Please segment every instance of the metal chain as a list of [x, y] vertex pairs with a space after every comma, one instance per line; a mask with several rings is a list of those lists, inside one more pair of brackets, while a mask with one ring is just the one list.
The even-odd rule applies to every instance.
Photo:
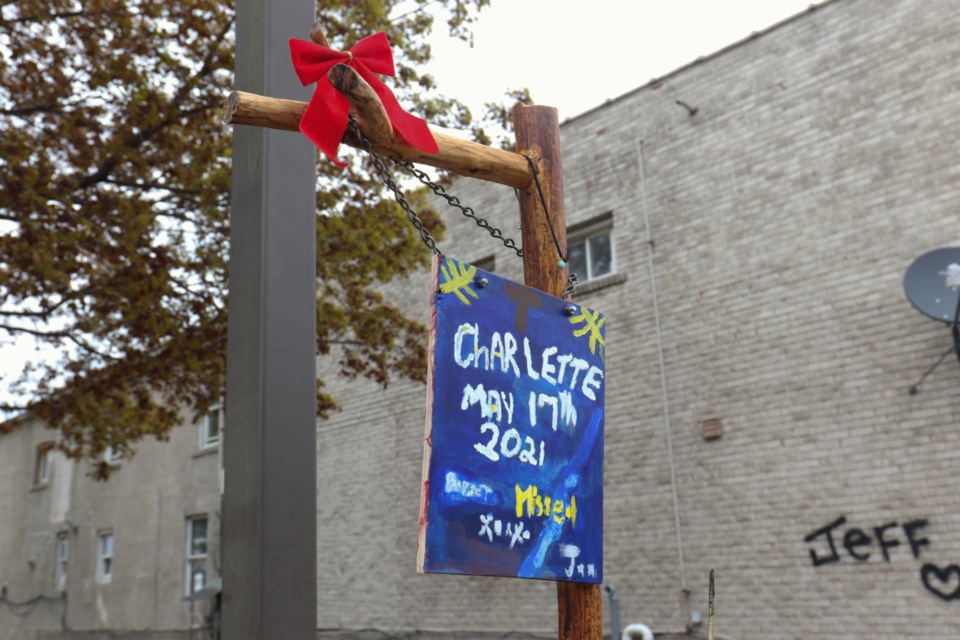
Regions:
[[[442, 255], [434, 239], [417, 215], [378, 154], [374, 150], [370, 141], [363, 133], [356, 118], [350, 113], [349, 121], [363, 148], [370, 156], [380, 178], [390, 190], [427, 247], [435, 254]], [[493, 238], [501, 241], [505, 247], [514, 251], [518, 257], [523, 257], [523, 251], [512, 238], [505, 238], [501, 230], [491, 225], [486, 219], [479, 217], [473, 209], [462, 204], [457, 197], [447, 193], [444, 188], [409, 161], [396, 161], [399, 165], [411, 172], [420, 182], [431, 189], [434, 193], [447, 201], [448, 205], [460, 210], [462, 215], [473, 220], [477, 226], [487, 231]], [[577, 275], [571, 272], [565, 290], [561, 296], [566, 298], [573, 293], [578, 283]], [[546, 205], [536, 172], [531, 159], [527, 158], [534, 176], [541, 203], [546, 214]], [[551, 224], [551, 231], [558, 253], [560, 252], [556, 236]], [[565, 258], [561, 255], [561, 265], [566, 266]], [[550, 220], [547, 213], [548, 225]]]
[[418, 232], [425, 245], [435, 254], [441, 255], [435, 240], [430, 233], [424, 226], [421, 220], [412, 207], [379, 156], [374, 150], [370, 141], [363, 133], [355, 117], [350, 113], [349, 121], [360, 141], [363, 148], [370, 156], [380, 178], [393, 194], [397, 202], [407, 215], [411, 223]]
[[579, 280], [575, 272], [571, 271], [568, 278], [568, 282], [566, 288], [560, 297], [565, 299], [574, 293], [576, 288], [579, 283]]
[[486, 219], [479, 217], [472, 208], [461, 204], [458, 198], [447, 193], [441, 185], [435, 182], [424, 172], [408, 161], [398, 161], [397, 163], [409, 171], [423, 184], [431, 189], [433, 193], [446, 200], [450, 206], [460, 210], [462, 215], [473, 220], [477, 226], [485, 230], [495, 239], [499, 240], [509, 249], [513, 250], [519, 257], [523, 258], [523, 252], [512, 238], [505, 238], [501, 230], [491, 225]]

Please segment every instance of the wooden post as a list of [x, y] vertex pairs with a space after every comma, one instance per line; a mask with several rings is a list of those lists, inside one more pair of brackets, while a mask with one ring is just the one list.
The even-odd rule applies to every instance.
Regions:
[[[523, 249], [524, 277], [527, 285], [559, 297], [566, 287], [567, 270], [559, 267], [560, 258], [554, 239], [554, 232], [562, 254], [566, 255], [565, 211], [558, 115], [556, 108], [541, 106], [528, 106], [519, 104], [514, 107], [513, 118], [518, 153], [528, 156], [534, 161], [553, 229], [552, 233], [534, 183], [520, 191], [520, 211]], [[602, 603], [599, 585], [564, 582], [557, 582], [558, 612], [558, 637], [562, 640], [602, 640]]]
[[[552, 107], [518, 105], [512, 110], [517, 143], [517, 153], [487, 147], [434, 132], [440, 151], [436, 154], [425, 154], [404, 144], [379, 116], [376, 103], [365, 98], [368, 88], [356, 79], [349, 67], [334, 67], [329, 76], [331, 83], [347, 97], [364, 131], [378, 153], [397, 159], [404, 159], [450, 170], [463, 176], [505, 184], [519, 189], [524, 261], [524, 275], [526, 284], [555, 296], [561, 296], [567, 284], [567, 270], [560, 267], [560, 254], [566, 255], [565, 215], [558, 115]], [[559, 630], [559, 640], [602, 640], [602, 605], [599, 585], [557, 581]], [[229, 96], [224, 106], [223, 124], [243, 124], [272, 129], [295, 131], [306, 106], [304, 102], [267, 97], [238, 91]], [[549, 224], [527, 161], [524, 155], [533, 160], [550, 218]], [[348, 133], [345, 143], [356, 145]], [[318, 42], [318, 36], [311, 32], [311, 37]]]

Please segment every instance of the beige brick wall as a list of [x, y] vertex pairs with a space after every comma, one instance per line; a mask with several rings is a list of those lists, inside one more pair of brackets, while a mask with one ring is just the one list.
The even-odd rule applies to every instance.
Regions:
[[[12, 607], [0, 601], [0, 640], [66, 639], [116, 636], [162, 640], [188, 637], [192, 626], [197, 638], [205, 633], [203, 616], [210, 610], [210, 602], [185, 603], [186, 517], [206, 514], [208, 521], [207, 579], [219, 576], [220, 505], [218, 448], [198, 449], [198, 428], [184, 413], [184, 426], [173, 431], [168, 442], [143, 441], [134, 459], [121, 461], [108, 482], [97, 482], [88, 476], [88, 462], [76, 463], [55, 452], [53, 456], [49, 483], [36, 487], [33, 482], [34, 453], [38, 444], [55, 439], [56, 434], [34, 421], [0, 437], [0, 585], [7, 587], [7, 600], [22, 603], [41, 597], [36, 606]], [[109, 583], [98, 582], [96, 575], [98, 531], [109, 530], [114, 534], [113, 576]], [[61, 593], [54, 581], [56, 534], [67, 534], [69, 549], [65, 588]]]
[[[658, 630], [680, 630], [686, 622], [680, 580], [690, 589], [691, 608], [705, 611], [707, 572], [716, 568], [720, 635], [740, 639], [960, 638], [960, 600], [939, 599], [921, 582], [922, 565], [960, 565], [960, 393], [960, 372], [951, 356], [912, 398], [905, 391], [950, 344], [949, 331], [912, 310], [900, 286], [910, 260], [933, 248], [960, 244], [960, 165], [955, 134], [960, 124], [960, 12], [951, 0], [837, 0], [562, 125], [568, 221], [571, 225], [612, 210], [621, 283], [584, 295], [581, 301], [608, 314], [605, 577], [620, 593], [622, 623], [643, 622]], [[383, 392], [366, 383], [338, 381], [326, 376], [345, 411], [319, 426], [319, 616], [321, 628], [480, 632], [521, 631], [554, 633], [556, 608], [552, 583], [414, 574], [424, 388], [399, 382]], [[467, 261], [497, 252], [497, 271], [519, 280], [521, 265], [468, 222], [451, 221], [444, 251]], [[463, 201], [517, 236], [516, 200], [510, 189], [463, 180], [453, 188]], [[813, 568], [808, 551], [829, 552], [822, 539], [808, 545], [803, 538], [843, 516], [847, 521], [835, 536], [840, 561]], [[665, 423], [669, 412], [685, 569], [681, 578]], [[397, 297], [424, 317], [428, 296], [425, 277], [412, 288], [396, 286]], [[843, 535], [854, 527], [874, 539], [863, 563], [844, 550]], [[921, 518], [929, 523], [913, 537], [929, 540], [915, 559], [901, 525]], [[885, 562], [873, 529], [896, 521], [884, 537], [900, 541]], [[704, 442], [700, 423], [713, 416], [722, 419], [723, 438]], [[652, 249], [662, 333], [656, 332], [648, 257]], [[667, 387], [665, 403], [657, 354], [662, 342]], [[644, 227], [644, 191], [651, 228], [649, 238]], [[692, 118], [675, 100], [699, 107]]]

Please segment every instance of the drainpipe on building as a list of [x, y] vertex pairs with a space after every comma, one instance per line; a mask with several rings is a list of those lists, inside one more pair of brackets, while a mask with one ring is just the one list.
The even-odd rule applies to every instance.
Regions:
[[618, 595], [616, 589], [610, 585], [605, 585], [604, 589], [608, 595], [610, 616], [611, 638], [616, 639], [621, 632], [620, 627], [619, 604]]
[[664, 409], [664, 424], [668, 456], [675, 524], [681, 603], [681, 615], [688, 632], [693, 628], [690, 622], [689, 590], [686, 585], [682, 534], [674, 454], [667, 378], [665, 366], [664, 351], [653, 250], [654, 244], [651, 234], [645, 170], [645, 161], [642, 139], [637, 139], [637, 159], [639, 167], [640, 185], [647, 250], [649, 274], [659, 362], [662, 401]]

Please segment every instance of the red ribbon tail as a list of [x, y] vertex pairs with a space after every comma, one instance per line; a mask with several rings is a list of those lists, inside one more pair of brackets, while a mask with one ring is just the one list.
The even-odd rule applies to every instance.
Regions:
[[394, 128], [404, 141], [416, 148], [428, 153], [438, 153], [439, 149], [426, 121], [407, 112], [402, 108], [392, 92], [375, 74], [371, 72], [361, 63], [356, 66], [359, 73], [371, 86], [379, 97]]
[[337, 91], [324, 79], [319, 81], [300, 123], [300, 131], [333, 162], [339, 167], [343, 167], [347, 164], [337, 160], [337, 150], [346, 130], [349, 110], [349, 101]]

